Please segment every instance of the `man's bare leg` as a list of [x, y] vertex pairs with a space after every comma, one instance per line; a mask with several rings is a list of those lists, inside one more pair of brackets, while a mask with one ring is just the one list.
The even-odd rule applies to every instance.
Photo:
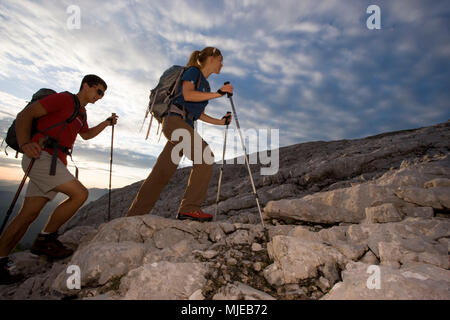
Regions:
[[65, 194], [69, 197], [66, 200], [60, 203], [50, 216], [44, 229], [43, 232], [48, 233], [53, 233], [55, 232], [68, 221], [69, 221], [88, 198], [88, 190], [76, 179], [71, 181], [64, 184], [60, 185], [53, 189], [53, 191], [60, 192]]
[[34, 222], [49, 199], [44, 197], [25, 197], [22, 207], [17, 215], [11, 222], [7, 227], [4, 232], [0, 239], [0, 257], [5, 257], [9, 255], [20, 241], [23, 237], [27, 231], [30, 225]]

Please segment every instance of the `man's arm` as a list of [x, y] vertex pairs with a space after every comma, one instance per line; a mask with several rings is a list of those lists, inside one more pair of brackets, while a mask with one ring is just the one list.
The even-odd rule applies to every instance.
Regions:
[[115, 125], [117, 122], [118, 116], [114, 115], [102, 122], [96, 126], [89, 129], [85, 132], [79, 134], [84, 140], [88, 140], [93, 138], [97, 136], [100, 133], [107, 127], [111, 125]]
[[23, 110], [17, 115], [16, 122], [16, 133], [18, 144], [20, 148], [26, 155], [32, 158], [38, 158], [41, 151], [41, 148], [38, 143], [32, 143], [30, 138], [31, 132], [32, 122], [34, 118], [38, 118], [43, 116], [47, 114], [46, 109], [38, 102], [34, 103]]

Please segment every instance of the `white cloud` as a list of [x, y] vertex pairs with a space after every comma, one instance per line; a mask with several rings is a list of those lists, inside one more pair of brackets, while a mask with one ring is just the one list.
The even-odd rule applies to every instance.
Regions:
[[284, 25], [278, 28], [277, 31], [286, 32], [298, 32], [315, 33], [319, 32], [322, 28], [320, 24], [309, 22], [301, 22], [290, 25], [292, 24], [286, 25]]
[[15, 118], [17, 114], [18, 113], [25, 107], [27, 103], [26, 101], [6, 92], [0, 91], [0, 118], [9, 117]]

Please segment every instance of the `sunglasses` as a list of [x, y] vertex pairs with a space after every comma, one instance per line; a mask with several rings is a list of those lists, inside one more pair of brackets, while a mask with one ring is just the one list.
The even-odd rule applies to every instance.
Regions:
[[100, 89], [97, 89], [97, 94], [102, 97], [104, 96], [104, 92]]

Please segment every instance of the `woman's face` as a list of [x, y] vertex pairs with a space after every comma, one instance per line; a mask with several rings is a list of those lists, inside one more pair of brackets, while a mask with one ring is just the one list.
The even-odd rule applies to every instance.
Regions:
[[211, 56], [211, 60], [210, 60], [212, 65], [212, 69], [214, 73], [219, 74], [223, 65], [223, 58], [220, 54], [219, 56]]

